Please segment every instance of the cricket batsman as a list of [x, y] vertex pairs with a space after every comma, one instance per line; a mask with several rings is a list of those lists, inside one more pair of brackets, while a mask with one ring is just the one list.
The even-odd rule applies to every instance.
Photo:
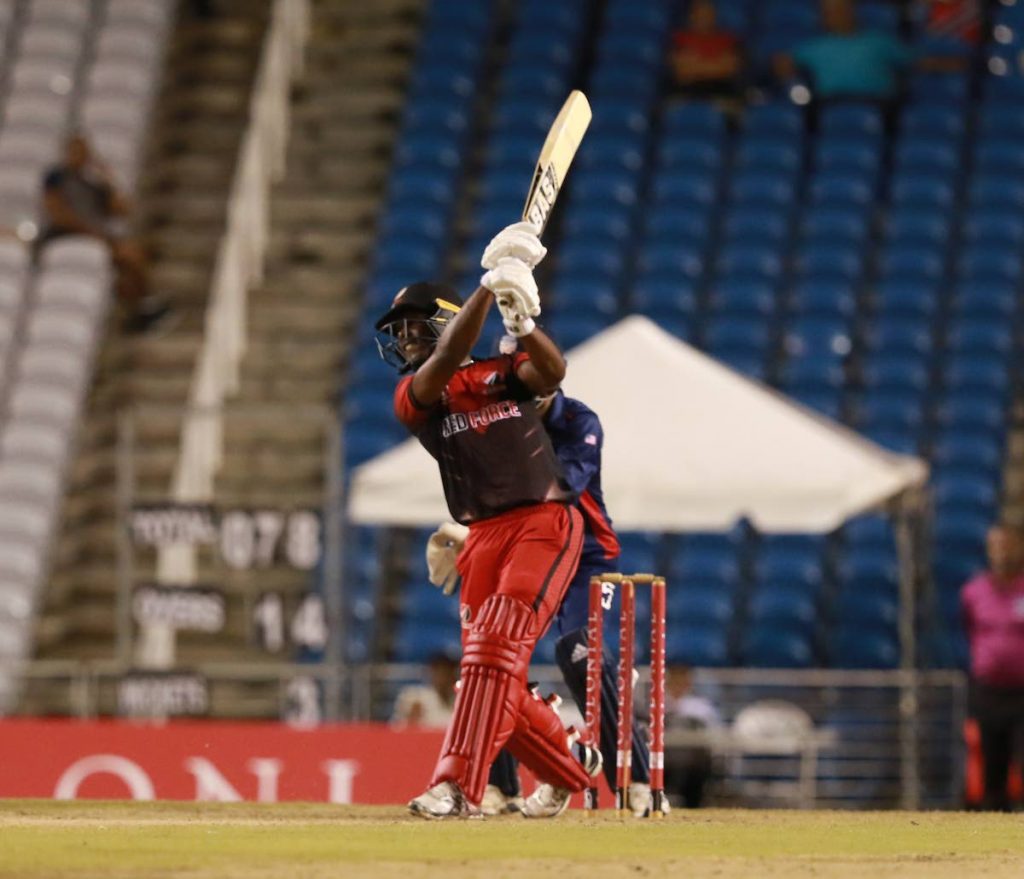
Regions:
[[[544, 782], [524, 804], [526, 817], [550, 817], [563, 811], [572, 793], [583, 790], [602, 767], [600, 751], [564, 728], [554, 708], [527, 688], [527, 670], [534, 647], [555, 615], [576, 570], [583, 544], [583, 521], [532, 400], [555, 391], [565, 374], [565, 361], [558, 347], [533, 321], [541, 312], [533, 270], [546, 253], [534, 225], [518, 222], [500, 232], [485, 249], [481, 284], [463, 305], [451, 287], [422, 281], [402, 289], [376, 325], [381, 355], [402, 373], [393, 401], [398, 418], [438, 462], [448, 508], [455, 521], [470, 528], [459, 562], [463, 654], [454, 713], [428, 789], [409, 803], [412, 814], [440, 820], [478, 815], [490, 766], [504, 746]], [[507, 331], [520, 341], [521, 353], [474, 361], [470, 355], [495, 300]]]
[[[579, 711], [586, 712], [587, 627], [590, 577], [616, 569], [621, 548], [605, 505], [601, 482], [601, 462], [604, 434], [598, 415], [585, 404], [558, 391], [537, 401], [538, 411], [584, 520], [584, 543], [579, 566], [556, 617], [559, 635], [554, 655]], [[617, 742], [617, 704], [616, 665], [606, 650], [602, 665], [600, 746], [609, 787], [614, 791]], [[462, 530], [455, 523], [445, 523], [428, 539], [427, 558], [431, 581], [448, 592], [454, 591], [458, 575], [454, 565], [462, 545]], [[483, 805], [486, 815], [520, 810], [521, 801], [516, 760], [504, 749], [492, 767]], [[632, 761], [633, 777], [627, 797], [631, 810], [640, 817], [650, 808], [649, 749], [638, 728], [634, 727]], [[603, 600], [609, 610], [613, 599], [614, 587], [609, 584]], [[502, 349], [514, 350], [515, 345], [503, 340]]]

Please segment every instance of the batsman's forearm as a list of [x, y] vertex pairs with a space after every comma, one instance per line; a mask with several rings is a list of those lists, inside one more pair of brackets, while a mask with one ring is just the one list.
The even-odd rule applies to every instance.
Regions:
[[522, 349], [530, 356], [530, 363], [544, 387], [537, 390], [549, 392], [555, 390], [565, 377], [566, 369], [566, 361], [558, 346], [539, 327], [519, 339]]

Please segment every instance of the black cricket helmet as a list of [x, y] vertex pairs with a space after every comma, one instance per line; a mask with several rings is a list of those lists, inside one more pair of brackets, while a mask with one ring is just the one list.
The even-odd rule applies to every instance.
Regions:
[[[416, 369], [426, 359], [449, 322], [461, 309], [462, 299], [452, 287], [444, 284], [422, 281], [403, 287], [395, 297], [389, 310], [375, 322], [376, 341], [381, 358], [403, 373]], [[411, 341], [420, 351], [409, 354], [405, 351]], [[416, 345], [416, 341], [427, 344]]]

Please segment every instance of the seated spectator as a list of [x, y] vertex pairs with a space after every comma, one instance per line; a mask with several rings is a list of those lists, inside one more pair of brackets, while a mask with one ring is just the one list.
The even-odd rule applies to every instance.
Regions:
[[791, 54], [777, 56], [775, 60], [776, 73], [782, 80], [792, 80], [801, 69], [809, 78], [813, 101], [816, 105], [840, 101], [869, 101], [891, 106], [901, 95], [902, 75], [913, 61], [913, 50], [895, 35], [879, 31], [863, 31], [857, 27], [852, 0], [822, 0], [822, 16], [825, 33], [798, 43]]
[[[665, 764], [665, 790], [672, 804], [693, 808], [699, 808], [704, 800], [706, 787], [712, 771], [712, 749], [710, 740], [667, 749]], [[722, 725], [720, 713], [708, 698], [694, 694], [692, 670], [686, 666], [674, 666], [667, 669], [665, 709], [666, 730], [680, 730], [699, 732], [714, 730]]]
[[982, 13], [979, 0], [918, 0], [910, 11], [920, 43], [933, 61], [933, 66], [951, 70], [964, 70], [969, 56], [980, 43], [982, 32]]
[[428, 660], [429, 684], [408, 685], [401, 689], [396, 698], [391, 720], [392, 726], [446, 729], [451, 718], [455, 700], [455, 687], [458, 677], [458, 662], [447, 654], [437, 653]]
[[690, 8], [686, 27], [674, 34], [670, 60], [676, 94], [686, 98], [716, 100], [735, 107], [741, 97], [741, 76], [743, 64], [741, 46], [737, 36], [718, 27], [716, 10], [713, 0], [694, 0]]
[[129, 313], [127, 328], [133, 331], [144, 331], [153, 327], [170, 313], [167, 304], [148, 293], [146, 258], [141, 247], [126, 235], [125, 220], [131, 210], [128, 200], [117, 187], [109, 170], [92, 152], [86, 139], [81, 134], [74, 134], [67, 140], [63, 161], [46, 172], [43, 183], [44, 228], [36, 243], [37, 255], [51, 241], [66, 235], [84, 235], [100, 239], [108, 245], [117, 274], [117, 294]]

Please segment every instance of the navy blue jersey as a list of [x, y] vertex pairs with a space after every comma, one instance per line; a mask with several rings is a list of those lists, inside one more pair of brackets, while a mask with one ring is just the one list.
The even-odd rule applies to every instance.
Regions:
[[582, 559], [616, 559], [620, 553], [620, 546], [605, 506], [601, 484], [601, 456], [603, 445], [603, 429], [597, 415], [583, 403], [558, 392], [544, 418], [544, 424], [557, 457], [562, 466], [564, 478], [570, 489], [578, 498], [577, 504], [583, 514], [586, 529]]

